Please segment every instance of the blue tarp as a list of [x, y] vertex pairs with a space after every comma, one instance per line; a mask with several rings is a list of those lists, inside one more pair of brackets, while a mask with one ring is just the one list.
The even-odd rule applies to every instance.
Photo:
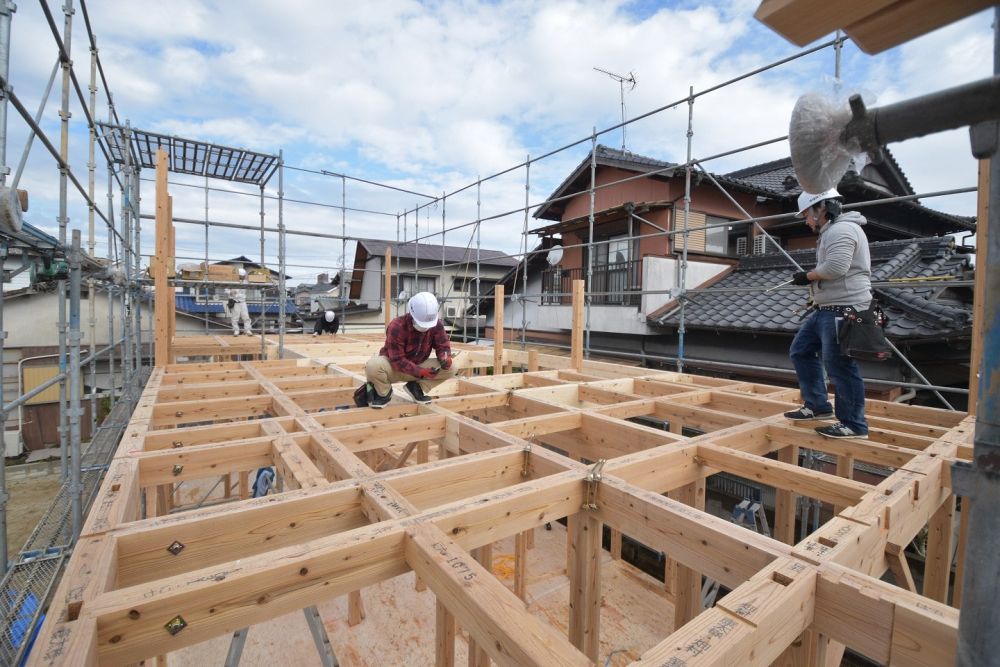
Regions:
[[[197, 297], [194, 295], [176, 294], [176, 309], [182, 312], [200, 314], [220, 314], [225, 312], [223, 301], [211, 302], [197, 301]], [[248, 300], [247, 305], [250, 315], [261, 315], [261, 303]], [[281, 310], [278, 303], [270, 303], [265, 306], [267, 315], [279, 315]], [[293, 300], [287, 299], [285, 305], [284, 314], [295, 314], [297, 310]]]

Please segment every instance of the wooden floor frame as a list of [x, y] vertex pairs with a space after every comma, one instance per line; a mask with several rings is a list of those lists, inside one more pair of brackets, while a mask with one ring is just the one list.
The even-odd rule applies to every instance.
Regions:
[[[86, 522], [30, 660], [33, 665], [136, 663], [339, 596], [350, 595], [352, 622], [362, 622], [364, 587], [413, 570], [438, 599], [436, 665], [453, 665], [456, 621], [474, 641], [476, 665], [595, 665], [600, 633], [602, 523], [669, 556], [676, 626], [634, 664], [691, 667], [695, 665], [837, 665], [845, 645], [885, 665], [953, 664], [959, 612], [948, 604], [954, 509], [949, 463], [970, 456], [974, 421], [962, 413], [872, 401], [867, 407], [872, 427], [870, 440], [828, 440], [780, 416], [797, 405], [798, 390], [512, 350], [459, 346], [463, 376], [439, 386], [433, 404], [419, 407], [399, 398], [385, 410], [333, 408], [348, 405], [366, 359], [382, 345], [374, 336], [340, 336], [333, 340], [287, 335], [288, 359], [172, 364], [154, 369]], [[534, 529], [566, 516], [570, 627], [564, 634], [528, 612], [518, 595], [531, 560], [525, 547]], [[706, 478], [722, 470], [776, 490], [775, 540], [704, 512]], [[888, 569], [913, 588], [903, 550], [926, 525], [929, 531], [924, 595], [879, 580]], [[795, 494], [830, 502], [838, 514], [803, 541], [794, 540]], [[482, 565], [491, 544], [514, 535], [517, 541], [513, 591]], [[175, 484], [224, 478], [218, 503], [198, 508], [175, 507]], [[235, 349], [219, 336], [175, 343], [172, 355], [232, 358]], [[806, 447], [838, 457], [838, 476], [799, 467], [798, 449]], [[274, 465], [280, 492], [250, 499], [253, 471]], [[852, 479], [855, 461], [896, 470], [877, 487]], [[733, 589], [710, 609], [700, 611], [702, 574]], [[641, 416], [669, 422], [669, 432], [626, 421]], [[686, 428], [705, 432], [693, 438], [681, 434]], [[251, 352], [251, 339], [237, 347]]]

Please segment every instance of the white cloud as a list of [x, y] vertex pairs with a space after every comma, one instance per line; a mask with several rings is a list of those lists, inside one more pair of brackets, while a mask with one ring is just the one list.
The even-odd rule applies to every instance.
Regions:
[[[89, 5], [104, 66], [121, 115], [137, 127], [269, 152], [284, 149], [287, 164], [341, 172], [420, 192], [450, 191], [583, 137], [620, 121], [618, 84], [592, 67], [638, 76], [639, 85], [625, 95], [629, 117], [686, 97], [689, 85], [702, 90], [797, 50], [752, 19], [757, 0], [668, 4], [637, 14], [630, 3], [586, 0], [426, 3], [398, 0], [358, 3], [299, 0], [284, 3], [133, 0]], [[987, 75], [992, 62], [990, 16], [986, 12], [873, 58], [846, 46], [843, 77], [852, 85], [876, 91], [882, 104]], [[704, 156], [786, 134], [789, 111], [798, 95], [833, 75], [833, 53], [828, 49], [699, 98], [695, 104], [693, 154]], [[974, 183], [974, 166], [963, 131], [903, 143], [892, 149], [918, 191]], [[37, 7], [16, 13], [11, 77], [18, 95], [33, 107], [55, 59], [55, 47]], [[347, 213], [349, 235], [395, 238], [396, 216], [426, 199], [348, 181], [347, 206], [390, 214]], [[628, 148], [640, 154], [682, 162], [686, 148], [687, 106], [683, 104], [628, 127]], [[541, 201], [589, 150], [589, 141], [531, 166], [531, 202]], [[491, 216], [523, 205], [525, 171], [520, 169], [482, 185], [482, 216]], [[340, 179], [288, 171], [284, 185], [290, 198], [340, 204]], [[34, 216], [52, 223], [55, 213], [54, 166], [37, 148], [31, 162]], [[289, 203], [284, 207], [288, 223], [296, 229], [340, 230], [340, 210]], [[482, 245], [515, 251], [520, 243], [523, 214], [483, 224]], [[210, 217], [254, 225], [257, 204], [239, 197], [211, 193]], [[212, 230], [213, 255], [230, 256], [257, 247], [251, 231]], [[788, 147], [782, 143], [715, 161], [708, 168], [724, 171], [784, 156]], [[476, 218], [475, 187], [446, 202], [447, 224], [463, 224]], [[85, 88], [90, 54], [78, 12], [73, 43], [78, 76]], [[339, 242], [323, 240], [310, 244], [295, 240], [288, 251], [325, 258], [341, 252]], [[204, 194], [191, 190], [174, 201], [179, 216], [204, 216]], [[74, 170], [84, 179], [86, 143], [78, 128], [72, 138]], [[18, 154], [25, 131], [13, 117], [8, 157]], [[47, 112], [45, 128], [57, 138], [56, 93]], [[448, 244], [466, 245], [472, 227], [448, 233]], [[940, 207], [968, 215], [974, 209], [965, 198]], [[71, 213], [73, 224], [85, 218], [85, 208], [74, 194]], [[184, 231], [184, 245], [198, 248], [200, 229]], [[619, 146], [620, 130], [600, 136], [601, 143]], [[430, 210], [431, 228], [440, 229], [440, 209]], [[98, 197], [103, 200], [104, 174], [99, 170]], [[74, 99], [74, 124], [82, 117]], [[269, 203], [269, 225], [277, 217]]]

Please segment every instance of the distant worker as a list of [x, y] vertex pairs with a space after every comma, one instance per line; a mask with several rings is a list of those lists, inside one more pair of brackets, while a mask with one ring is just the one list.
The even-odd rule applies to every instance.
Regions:
[[[830, 438], [852, 438], [867, 439], [869, 430], [864, 413], [865, 389], [856, 361], [841, 354], [838, 338], [838, 327], [846, 306], [861, 311], [867, 310], [872, 303], [870, 251], [867, 238], [861, 227], [868, 221], [855, 211], [842, 213], [842, 201], [836, 188], [817, 194], [803, 192], [798, 199], [799, 215], [803, 214], [810, 229], [819, 235], [816, 251], [816, 267], [810, 271], [800, 271], [793, 274], [792, 284], [810, 287], [813, 312], [797, 333], [790, 347], [790, 357], [794, 364], [804, 407], [783, 415], [790, 420], [826, 420], [836, 416], [837, 423], [815, 428], [817, 433]], [[834, 386], [835, 402], [831, 407], [823, 371], [824, 367]]]
[[332, 310], [326, 310], [321, 316], [317, 318], [314, 328], [313, 336], [317, 336], [323, 333], [337, 334], [340, 324], [335, 312]]
[[[240, 336], [240, 331], [239, 322], [242, 321], [246, 335], [252, 335], [251, 322], [246, 301], [246, 289], [242, 288], [231, 288], [227, 290], [229, 299], [228, 303], [234, 336]], [[245, 283], [247, 279], [247, 271], [240, 267], [239, 272], [240, 281]]]
[[[369, 406], [380, 409], [390, 402], [392, 395], [392, 383], [406, 381], [405, 388], [416, 403], [425, 404], [432, 402], [426, 393], [442, 382], [454, 376], [449, 338], [438, 316], [439, 305], [435, 296], [428, 292], [421, 292], [410, 298], [407, 304], [407, 313], [392, 320], [387, 329], [385, 346], [366, 363], [366, 378], [373, 390], [369, 399]], [[436, 356], [436, 361], [429, 360], [432, 349]]]

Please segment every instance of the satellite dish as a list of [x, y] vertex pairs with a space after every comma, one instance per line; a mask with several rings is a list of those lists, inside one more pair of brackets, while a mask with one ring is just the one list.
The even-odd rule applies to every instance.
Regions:
[[561, 260], [563, 256], [563, 246], [555, 246], [548, 252], [546, 258], [547, 262], [550, 266], [554, 266], [558, 264]]

